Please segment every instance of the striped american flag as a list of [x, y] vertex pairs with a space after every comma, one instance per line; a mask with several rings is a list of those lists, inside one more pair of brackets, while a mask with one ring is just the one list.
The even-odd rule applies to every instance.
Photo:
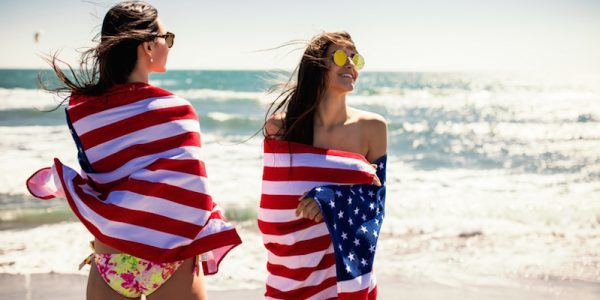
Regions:
[[200, 154], [201, 140], [199, 122], [194, 110], [189, 102], [167, 91], [142, 83], [117, 85], [103, 96], [92, 97], [72, 95], [66, 111], [68, 124], [78, 149], [81, 171], [76, 171], [55, 159], [53, 166], [36, 172], [27, 182], [28, 189], [36, 197], [46, 199], [63, 196], [79, 219], [96, 238], [115, 249], [138, 257], [156, 262], [165, 262], [181, 260], [202, 254], [203, 272], [208, 275], [216, 273], [221, 259], [234, 247], [242, 243], [234, 227], [225, 220], [218, 206], [214, 203], [207, 187], [207, 174]]
[[262, 193], [258, 217], [258, 224], [263, 236], [264, 244], [268, 251], [267, 267], [269, 274], [267, 279], [265, 295], [267, 299], [337, 299], [338, 297], [348, 299], [376, 299], [376, 282], [374, 274], [370, 271], [356, 274], [353, 278], [359, 278], [343, 283], [336, 275], [336, 250], [333, 246], [331, 234], [325, 222], [318, 223], [294, 214], [301, 195], [318, 187], [365, 184], [371, 184], [376, 170], [362, 155], [352, 152], [324, 149], [298, 143], [267, 139], [264, 143], [264, 165]]

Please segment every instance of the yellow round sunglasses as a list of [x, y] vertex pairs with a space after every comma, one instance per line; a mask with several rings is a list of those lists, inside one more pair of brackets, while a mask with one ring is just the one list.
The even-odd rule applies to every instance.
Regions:
[[[336, 65], [340, 67], [341, 67], [345, 66], [348, 61], [348, 56], [345, 51], [341, 50], [336, 50], [333, 54], [333, 60]], [[357, 53], [356, 52], [353, 56], [352, 54], [351, 60], [358, 70], [361, 70], [364, 66], [365, 62], [363, 56]]]

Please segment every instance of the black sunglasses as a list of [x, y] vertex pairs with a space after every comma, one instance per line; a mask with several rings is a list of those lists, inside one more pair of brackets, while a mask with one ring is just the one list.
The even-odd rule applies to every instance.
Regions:
[[174, 45], [175, 34], [170, 32], [165, 33], [167, 34], [161, 35], [155, 35], [155, 38], [165, 38], [166, 43], [169, 49], [170, 48]]

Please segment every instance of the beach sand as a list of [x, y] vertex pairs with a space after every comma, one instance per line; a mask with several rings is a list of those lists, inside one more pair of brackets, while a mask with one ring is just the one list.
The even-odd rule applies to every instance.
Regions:
[[[480, 269], [502, 266], [497, 264], [484, 265], [497, 252], [478, 256], [476, 252], [468, 252], [462, 256], [473, 255], [473, 260], [464, 259], [450, 265], [444, 264], [434, 255], [422, 257], [411, 252], [433, 251], [430, 246], [419, 246], [412, 251], [412, 240], [407, 237], [401, 244], [391, 236], [383, 235], [378, 256], [377, 270], [379, 299], [524, 299], [531, 300], [560, 299], [595, 300], [600, 299], [600, 285], [593, 275], [580, 279], [567, 279], [557, 276], [536, 277], [499, 275], [498, 272], [487, 274], [483, 272], [460, 272], [473, 267], [474, 261], [482, 260]], [[91, 237], [79, 223], [61, 223], [35, 227], [0, 231], [0, 299], [85, 299], [87, 268], [77, 272], [76, 267], [90, 252], [87, 244]], [[264, 290], [266, 251], [262, 245], [262, 240], [254, 222], [238, 223], [238, 229], [245, 242], [240, 247], [231, 252], [221, 265], [218, 275], [206, 277], [209, 299], [262, 299]], [[444, 252], [461, 251], [444, 248]], [[426, 238], [435, 242], [436, 238]], [[55, 253], [50, 258], [47, 253]]]
[[[379, 299], [423, 299], [427, 300], [440, 299], [459, 299], [464, 300], [495, 299], [518, 299], [537, 300], [554, 299], [585, 300], [600, 299], [600, 285], [581, 282], [525, 282], [519, 287], [481, 286], [460, 287], [436, 283], [397, 281], [391, 278], [379, 278]], [[41, 274], [21, 275], [0, 273], [0, 299], [24, 300], [35, 299], [44, 300], [55, 299], [70, 300], [85, 298], [86, 276], [71, 274]], [[218, 291], [209, 289], [208, 293], [209, 299], [219, 300], [242, 299], [246, 300], [255, 299], [262, 299], [263, 289], [250, 289]]]

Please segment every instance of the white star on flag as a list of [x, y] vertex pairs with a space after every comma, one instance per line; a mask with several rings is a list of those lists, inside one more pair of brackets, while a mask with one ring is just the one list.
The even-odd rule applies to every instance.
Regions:
[[353, 242], [355, 246], [359, 246], [360, 244], [360, 242], [356, 237]]

